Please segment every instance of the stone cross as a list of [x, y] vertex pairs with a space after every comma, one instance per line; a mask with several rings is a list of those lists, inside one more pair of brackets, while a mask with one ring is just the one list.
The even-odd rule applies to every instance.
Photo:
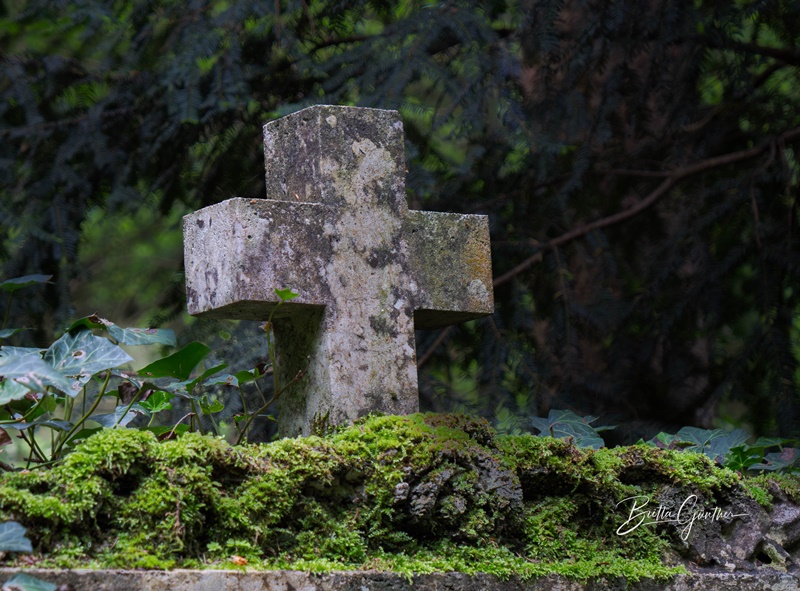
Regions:
[[264, 125], [267, 199], [234, 198], [200, 210], [184, 218], [187, 303], [189, 314], [217, 318], [265, 320], [279, 301], [274, 289], [290, 288], [301, 296], [279, 306], [274, 317], [278, 377], [286, 384], [303, 368], [306, 374], [279, 398], [279, 426], [284, 437], [310, 433], [314, 421], [326, 417], [330, 424], [349, 423], [374, 410], [389, 414], [408, 414], [419, 410], [414, 328], [436, 328], [493, 313], [493, 300], [488, 223], [486, 216], [408, 210], [406, 198], [403, 127], [397, 111], [317, 105]]

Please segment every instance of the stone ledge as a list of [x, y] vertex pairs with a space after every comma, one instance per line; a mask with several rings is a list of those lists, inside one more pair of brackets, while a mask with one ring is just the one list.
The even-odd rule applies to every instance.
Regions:
[[643, 580], [635, 583], [623, 579], [603, 578], [582, 582], [557, 576], [540, 577], [524, 581], [516, 578], [501, 580], [492, 575], [468, 575], [457, 573], [418, 575], [411, 580], [400, 574], [368, 571], [361, 572], [345, 571], [318, 575], [297, 571], [242, 572], [214, 570], [135, 571], [131, 570], [77, 570], [21, 569], [1, 568], [0, 581], [4, 582], [19, 571], [74, 591], [356, 591], [557, 591], [720, 591], [800, 591], [800, 583], [796, 576], [768, 569], [757, 574], [712, 572], [678, 576], [668, 581]]

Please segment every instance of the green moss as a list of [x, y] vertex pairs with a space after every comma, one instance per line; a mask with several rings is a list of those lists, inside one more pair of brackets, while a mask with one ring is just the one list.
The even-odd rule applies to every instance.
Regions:
[[85, 441], [61, 464], [49, 471], [23, 472], [4, 475], [0, 489], [3, 515], [11, 519], [20, 518], [36, 527], [40, 525], [44, 531], [59, 529], [69, 530], [73, 528], [101, 527], [105, 522], [105, 517], [119, 509], [119, 488], [146, 475], [149, 469], [148, 458], [158, 446], [152, 434], [145, 432], [103, 430]]
[[748, 478], [743, 481], [742, 485], [747, 494], [752, 498], [762, 507], [768, 510], [772, 509], [772, 504], [773, 498], [764, 482], [761, 480], [761, 476], [756, 478]]
[[409, 575], [456, 571], [468, 574], [488, 573], [506, 579], [512, 576], [527, 578], [552, 574], [559, 574], [581, 580], [599, 577], [623, 577], [635, 582], [644, 578], [666, 579], [685, 572], [684, 568], [664, 566], [646, 559], [623, 559], [608, 550], [593, 548], [594, 553], [579, 557], [565, 556], [549, 561], [541, 561], [522, 556], [504, 547], [491, 545], [480, 547], [440, 543], [414, 553], [376, 553], [366, 567], [371, 569], [395, 571]]
[[0, 482], [0, 518], [21, 521], [44, 559], [41, 566], [137, 568], [238, 568], [231, 557], [244, 557], [249, 568], [291, 568], [315, 571], [376, 568], [408, 573], [450, 571], [495, 573], [500, 576], [558, 573], [581, 579], [597, 576], [667, 577], [681, 570], [662, 564], [670, 549], [668, 537], [656, 527], [643, 527], [623, 537], [615, 534], [621, 518], [615, 504], [629, 496], [657, 493], [662, 487], [683, 488], [713, 496], [740, 485], [740, 476], [717, 468], [702, 456], [641, 446], [595, 450], [578, 449], [567, 441], [529, 436], [498, 437], [485, 421], [458, 416], [417, 414], [408, 417], [378, 416], [325, 436], [279, 441], [271, 444], [233, 448], [220, 439], [190, 434], [160, 444], [150, 433], [131, 430], [104, 430], [80, 444], [62, 464], [49, 471], [5, 474]]
[[800, 504], [800, 475], [796, 474], [780, 474], [764, 475], [763, 479], [779, 489], [788, 499], [797, 504]]
[[763, 507], [767, 509], [771, 509], [775, 496], [780, 495], [784, 496], [796, 504], [800, 504], [800, 475], [794, 474], [784, 474], [764, 473], [757, 476], [745, 478], [742, 484], [747, 493]]

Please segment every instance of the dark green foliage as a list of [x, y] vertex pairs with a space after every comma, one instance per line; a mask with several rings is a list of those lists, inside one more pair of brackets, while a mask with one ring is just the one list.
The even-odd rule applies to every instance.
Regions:
[[[247, 440], [255, 419], [275, 419], [266, 413], [282, 392], [302, 378], [302, 370], [285, 385], [272, 380], [272, 395], [268, 400], [258, 382], [273, 372], [275, 355], [271, 316], [261, 327], [267, 342], [268, 362], [260, 362], [255, 368], [222, 375], [228, 364], [207, 363], [211, 349], [202, 343], [192, 342], [136, 371], [128, 367], [135, 360], [120, 346], [153, 345], [177, 347], [174, 331], [167, 329], [122, 328], [96, 314], [73, 322], [59, 339], [45, 349], [22, 347], [0, 346], [0, 447], [12, 444], [8, 431], [17, 432], [27, 446], [26, 470], [33, 463], [55, 463], [77, 442], [104, 428], [126, 428], [139, 417], [149, 417], [149, 423], [135, 425], [168, 439], [189, 430], [213, 430], [217, 436], [229, 435], [237, 443]], [[26, 276], [1, 282], [0, 288], [10, 292], [46, 281], [48, 277]], [[234, 387], [238, 390], [239, 398], [235, 415], [221, 402], [216, 396], [222, 392], [228, 394]], [[179, 417], [167, 418], [176, 398], [184, 401], [184, 411]], [[281, 304], [299, 295], [286, 288], [275, 290]], [[254, 407], [248, 408], [245, 384], [253, 387], [250, 398], [259, 398]], [[41, 427], [47, 428], [50, 435], [50, 447], [42, 447]], [[110, 413], [97, 412], [102, 402], [111, 402], [115, 405]], [[4, 321], [0, 326], [0, 339], [11, 335]], [[2, 470], [12, 471], [15, 467], [0, 461]], [[96, 423], [99, 427], [86, 427], [86, 423]], [[160, 424], [152, 426], [157, 414]]]
[[18, 523], [13, 521], [7, 521], [0, 524], [0, 551], [7, 552], [25, 552], [29, 553], [33, 551], [30, 540], [25, 535], [26, 532], [24, 527]]
[[[3, 76], [0, 80], [0, 251], [6, 275], [53, 274], [53, 283], [15, 304], [29, 331], [12, 335], [20, 343], [45, 345], [52, 327], [71, 318], [70, 282], [89, 279], [76, 259], [82, 222], [93, 206], [115, 211], [153, 204], [166, 214], [171, 208], [194, 208], [233, 196], [262, 197], [260, 124], [314, 102], [401, 109], [407, 138], [409, 200], [412, 207], [490, 214], [498, 313], [483, 323], [419, 337], [423, 402], [430, 406], [467, 407], [496, 418], [510, 431], [522, 429], [519, 416], [546, 415], [553, 406], [601, 416], [622, 426], [610, 436], [633, 440], [687, 424], [712, 427], [721, 417], [763, 434], [793, 435], [799, 422], [797, 317], [799, 274], [797, 213], [798, 65], [796, 31], [800, 29], [800, 6], [787, 0], [756, 2], [587, 1], [399, 3], [333, 0], [317, 2], [193, 2], [9, 2], [0, 25]], [[182, 307], [179, 282], [162, 292], [160, 320], [172, 318]]]
[[548, 418], [533, 417], [529, 419], [531, 427], [538, 431], [538, 435], [544, 437], [567, 438], [577, 446], [597, 449], [604, 446], [604, 441], [599, 432], [614, 429], [612, 426], [594, 426], [590, 425], [598, 418], [589, 416], [581, 417], [570, 411], [551, 409]]
[[57, 591], [56, 585], [31, 576], [24, 573], [17, 573], [5, 582], [5, 587], [22, 591]]
[[679, 449], [704, 454], [720, 465], [739, 471], [748, 470], [792, 473], [796, 468], [800, 459], [800, 450], [786, 445], [790, 443], [788, 439], [759, 437], [752, 445], [747, 443], [751, 436], [741, 428], [727, 433], [720, 429], [709, 430], [692, 427], [684, 427], [675, 434], [660, 433], [648, 443], [664, 449]]

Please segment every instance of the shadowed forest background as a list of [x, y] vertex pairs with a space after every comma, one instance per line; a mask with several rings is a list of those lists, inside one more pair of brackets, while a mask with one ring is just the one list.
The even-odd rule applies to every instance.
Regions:
[[311, 104], [343, 104], [400, 110], [405, 126], [410, 207], [490, 216], [497, 311], [492, 317], [442, 331], [418, 333], [421, 400], [427, 410], [465, 410], [486, 416], [503, 431], [530, 430], [528, 418], [558, 408], [602, 417], [602, 423], [620, 425], [606, 440], [630, 441], [686, 426], [747, 428], [756, 435], [800, 435], [800, 250], [798, 218], [800, 119], [800, 2], [675, 0], [418, 2], [282, 0], [194, 1], [10, 0], [0, 3], [0, 256], [3, 279], [32, 273], [53, 275], [52, 283], [12, 302], [13, 325], [31, 328], [5, 343], [45, 346], [75, 318], [96, 312], [121, 325], [162, 325], [176, 329], [180, 343], [196, 339], [218, 346], [217, 355], [234, 364], [264, 358], [265, 347], [256, 325], [192, 320], [184, 313], [180, 217], [193, 210], [234, 196], [264, 197], [262, 124]]

